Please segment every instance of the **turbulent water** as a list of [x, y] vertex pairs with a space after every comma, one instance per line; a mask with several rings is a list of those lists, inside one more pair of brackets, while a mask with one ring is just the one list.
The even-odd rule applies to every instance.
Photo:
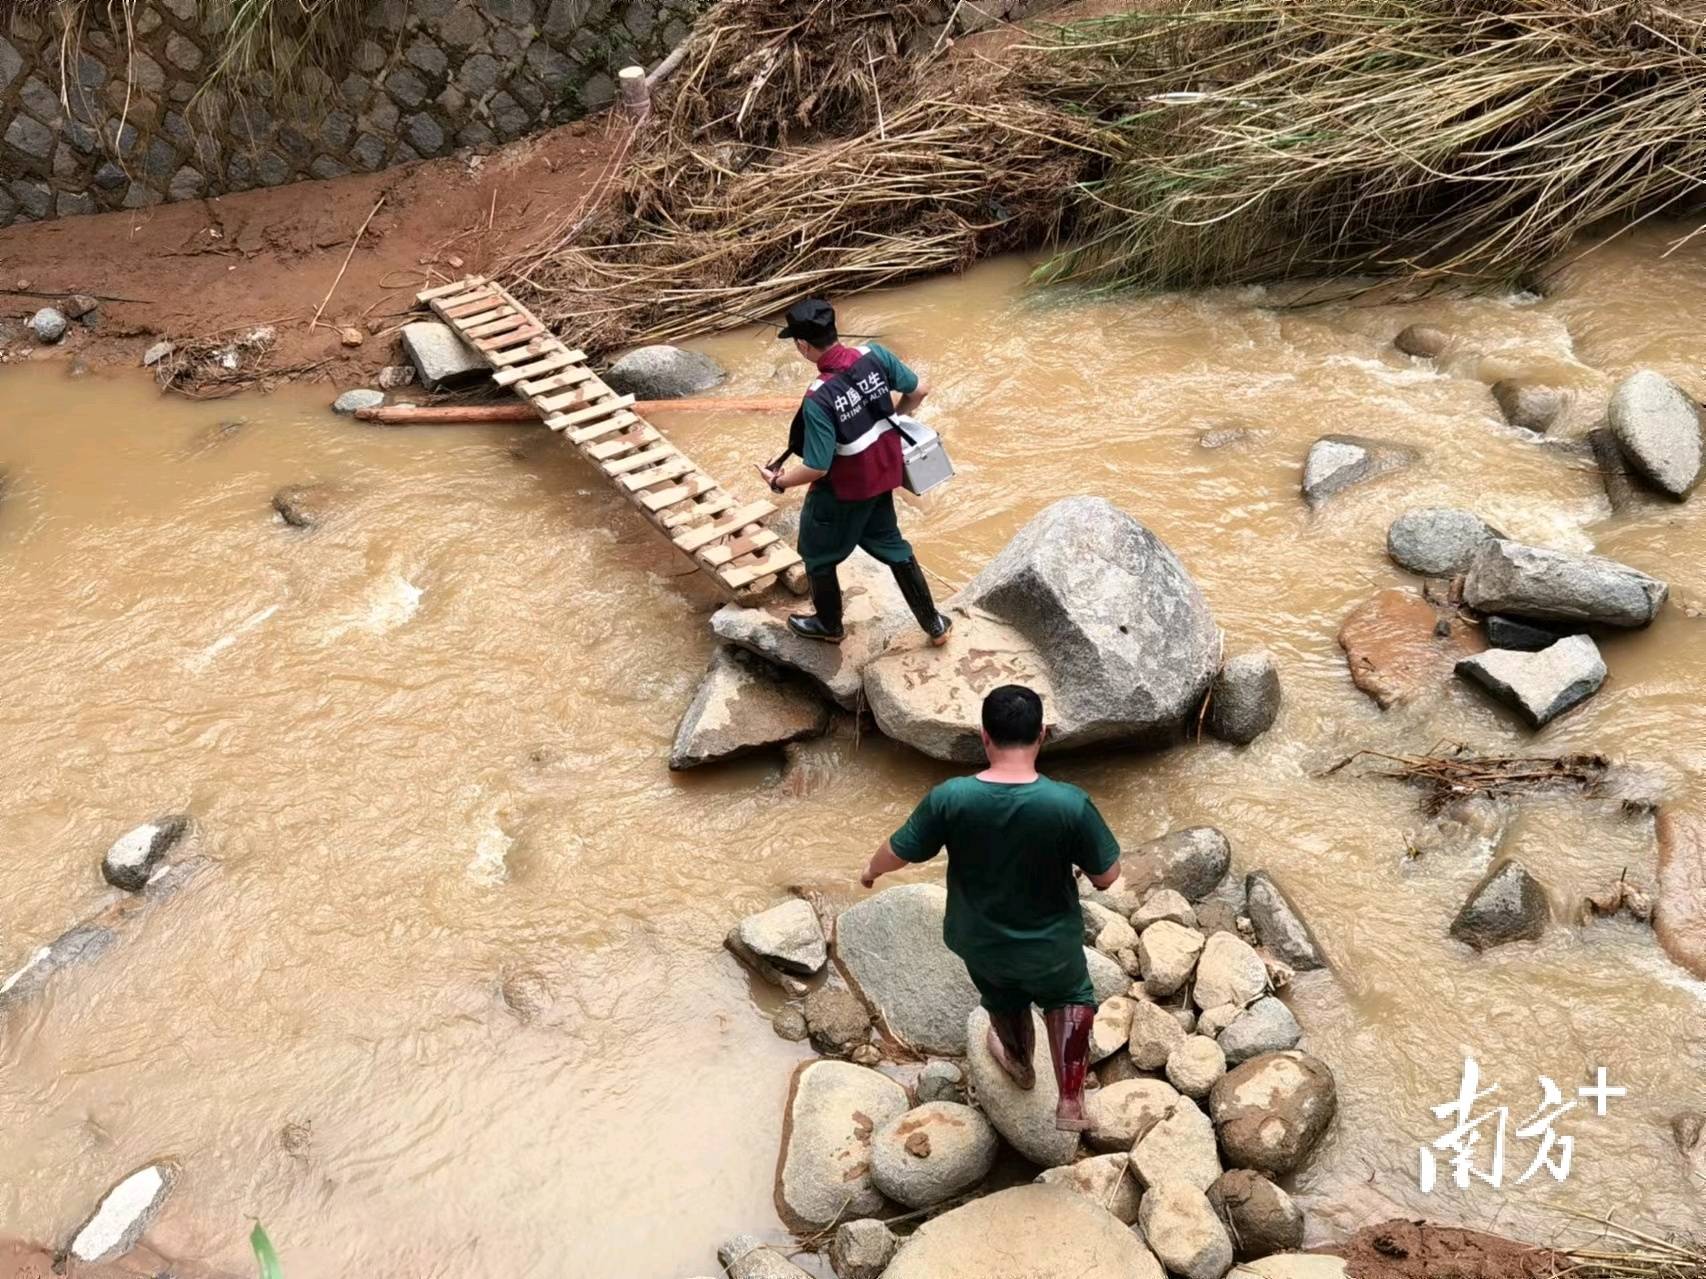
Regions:
[[[0, 1232], [60, 1242], [113, 1180], [153, 1158], [178, 1159], [184, 1176], [150, 1240], [163, 1254], [243, 1271], [251, 1221], [264, 1221], [293, 1275], [660, 1276], [709, 1273], [718, 1241], [738, 1231], [780, 1232], [770, 1194], [789, 1070], [806, 1052], [771, 1033], [768, 996], [718, 946], [730, 922], [802, 883], [850, 901], [861, 860], [944, 770], [867, 734], [810, 747], [787, 774], [775, 760], [674, 777], [663, 767], [670, 737], [710, 651], [709, 594], [570, 453], [539, 428], [378, 429], [331, 417], [318, 390], [206, 405], [163, 399], [137, 379], [71, 381], [52, 366], [4, 370], [0, 513], [1, 843], [0, 970], [7, 971], [104, 901], [98, 858], [118, 833], [158, 812], [193, 812], [210, 866], [179, 896], [141, 913], [116, 947], [0, 1019]], [[1685, 1226], [1702, 1205], [1667, 1131], [1672, 1112], [1705, 1102], [1706, 1004], [1642, 926], [1608, 922], [1477, 957], [1444, 935], [1480, 864], [1404, 852], [1421, 815], [1412, 789], [1323, 771], [1357, 747], [1422, 751], [1444, 738], [1486, 748], [1595, 749], [1657, 768], [1686, 807], [1706, 766], [1706, 646], [1690, 610], [1706, 603], [1706, 498], [1611, 515], [1591, 462], [1505, 427], [1485, 386], [1500, 375], [1537, 375], [1578, 393], [1567, 434], [1592, 425], [1616, 376], [1651, 365], [1700, 395], [1706, 248], [1665, 256], [1658, 231], [1566, 269], [1546, 296], [1276, 310], [1256, 291], [1142, 300], [1031, 296], [1016, 261], [851, 302], [843, 327], [881, 335], [936, 385], [926, 415], [949, 435], [960, 477], [910, 515], [909, 529], [932, 571], [963, 582], [1037, 510], [1069, 493], [1101, 493], [1155, 528], [1202, 584], [1233, 649], [1265, 643], [1281, 665], [1287, 700], [1276, 730], [1245, 751], [1207, 743], [1158, 756], [1107, 754], [1058, 761], [1055, 772], [1092, 790], [1126, 845], [1195, 822], [1227, 830], [1239, 869], [1270, 868], [1309, 918], [1338, 969], [1293, 997], [1311, 1049], [1338, 1072], [1341, 1118], [1298, 1184], [1325, 1230], [1383, 1196], [1414, 1212], [1556, 1237], [1573, 1209]], [[1347, 612], [1405, 577], [1383, 555], [1384, 527], [1406, 505], [1467, 504], [1515, 537], [1615, 555], [1670, 581], [1673, 602], [1651, 630], [1607, 642], [1604, 692], [1536, 737], [1465, 685], [1385, 715], [1352, 686], [1334, 636]], [[1506, 846], [1549, 886], [1562, 920], [1581, 893], [1652, 872], [1651, 824], [1604, 803], [1558, 800], [1526, 806]], [[1512, 1111], [1503, 1188], [1417, 1190], [1417, 1149], [1450, 1126], [1429, 1109], [1454, 1098], [1467, 1052]], [[1390, 437], [1423, 451], [1422, 464], [1307, 512], [1297, 487], [1307, 445], [1329, 431]], [[1600, 1065], [1628, 1092], [1599, 1116], [1584, 1102], [1557, 1123], [1575, 1141], [1569, 1180], [1518, 1179], [1539, 1147], [1515, 1136], [1551, 1076], [1570, 1100]], [[735, 480], [780, 447], [780, 420], [658, 419], [711, 470]], [[765, 332], [707, 342], [747, 394], [798, 386], [808, 372]], [[285, 527], [268, 504], [278, 488], [324, 484], [325, 521], [311, 532]], [[1448, 327], [1457, 345], [1437, 366], [1396, 354], [1391, 337], [1415, 320]], [[1231, 424], [1250, 428], [1240, 443], [1209, 451], [1199, 433]]]

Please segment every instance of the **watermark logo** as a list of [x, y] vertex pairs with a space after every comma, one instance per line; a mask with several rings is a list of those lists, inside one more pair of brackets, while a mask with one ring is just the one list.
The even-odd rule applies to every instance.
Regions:
[[[1458, 1098], [1430, 1108], [1435, 1116], [1454, 1125], [1434, 1142], [1419, 1149], [1419, 1183], [1423, 1193], [1432, 1193], [1439, 1175], [1439, 1159], [1435, 1152], [1448, 1152], [1452, 1183], [1460, 1189], [1468, 1188], [1473, 1178], [1497, 1188], [1504, 1183], [1507, 1133], [1511, 1118], [1509, 1105], [1489, 1106], [1479, 1114], [1476, 1106], [1500, 1091], [1497, 1082], [1481, 1089], [1481, 1072], [1476, 1058], [1466, 1056]], [[1543, 1169], [1561, 1184], [1569, 1175], [1575, 1138], [1557, 1131], [1558, 1122], [1584, 1102], [1592, 1102], [1596, 1115], [1604, 1117], [1608, 1100], [1626, 1096], [1627, 1089], [1609, 1085], [1605, 1067], [1597, 1067], [1594, 1084], [1577, 1089], [1576, 1099], [1567, 1101], [1556, 1083], [1544, 1074], [1538, 1078], [1542, 1099], [1532, 1115], [1515, 1126], [1514, 1137], [1537, 1146], [1534, 1158], [1513, 1184], [1523, 1185]]]

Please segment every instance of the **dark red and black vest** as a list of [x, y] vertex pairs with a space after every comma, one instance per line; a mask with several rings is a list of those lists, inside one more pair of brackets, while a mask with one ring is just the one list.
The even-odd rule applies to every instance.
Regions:
[[[835, 429], [835, 456], [825, 480], [838, 500], [861, 501], [891, 491], [903, 482], [903, 458], [901, 440], [893, 425], [894, 401], [883, 367], [867, 348], [855, 348], [856, 360], [840, 371], [828, 372], [820, 365], [821, 376], [809, 386], [804, 401], [816, 403], [833, 421]], [[790, 450], [803, 458], [805, 443], [804, 402], [790, 426]]]

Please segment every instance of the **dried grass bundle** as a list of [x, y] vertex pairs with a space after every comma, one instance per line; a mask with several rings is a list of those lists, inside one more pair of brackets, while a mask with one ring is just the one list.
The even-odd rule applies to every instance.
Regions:
[[1318, 275], [1402, 275], [1421, 282], [1517, 282], [1557, 260], [1585, 230], [1615, 231], [1645, 217], [1699, 209], [1706, 166], [1706, 20], [1698, 0], [1672, 8], [1635, 0], [1184, 0], [1157, 11], [1123, 13], [1058, 29], [1033, 49], [1032, 91], [1105, 119], [1122, 152], [1105, 176], [1083, 188], [1082, 241], [1053, 261], [1045, 278], [1171, 287]]

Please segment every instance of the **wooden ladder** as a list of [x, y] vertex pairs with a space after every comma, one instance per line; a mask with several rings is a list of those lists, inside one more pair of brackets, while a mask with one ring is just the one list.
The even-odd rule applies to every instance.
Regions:
[[800, 564], [799, 554], [764, 523], [778, 509], [768, 500], [740, 503], [631, 409], [636, 397], [617, 394], [591, 371], [582, 352], [570, 349], [502, 286], [478, 275], [422, 292], [416, 296], [492, 367], [497, 385], [511, 389], [535, 406], [549, 429], [561, 433], [654, 526], [732, 599], [749, 600], [770, 590], [782, 574]]

